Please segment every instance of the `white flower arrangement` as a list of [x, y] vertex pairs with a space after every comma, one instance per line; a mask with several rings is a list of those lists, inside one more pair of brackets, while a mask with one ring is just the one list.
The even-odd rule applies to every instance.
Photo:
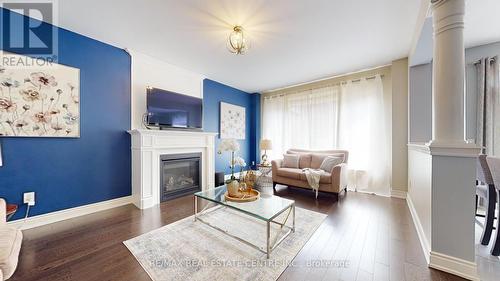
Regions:
[[239, 151], [240, 147], [239, 143], [235, 140], [237, 139], [223, 139], [220, 144], [219, 147], [219, 153], [224, 152], [235, 152]]
[[235, 176], [234, 175], [234, 170], [236, 166], [240, 166], [240, 173], [246, 165], [246, 164], [245, 160], [241, 157], [237, 156], [236, 158], [234, 153], [240, 150], [240, 146], [237, 140], [235, 139], [223, 139], [219, 145], [218, 152], [218, 154], [222, 154], [222, 152], [230, 152], [231, 154], [231, 158], [229, 162], [229, 166], [231, 169], [231, 181], [236, 180]]
[[245, 161], [242, 157], [236, 156], [238, 157], [236, 157], [231, 161], [230, 162], [230, 166], [233, 167], [239, 166], [241, 167], [245, 167], [247, 165]]

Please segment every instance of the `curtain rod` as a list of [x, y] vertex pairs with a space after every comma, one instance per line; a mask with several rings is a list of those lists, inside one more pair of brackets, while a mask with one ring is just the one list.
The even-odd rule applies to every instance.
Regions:
[[385, 64], [387, 65], [383, 65], [371, 68], [362, 69], [355, 71], [345, 73], [322, 78], [310, 81], [282, 87], [270, 90], [264, 91], [263, 94], [269, 94], [275, 92], [280, 92], [289, 89], [305, 86], [312, 84], [324, 82], [330, 80], [337, 79], [341, 79], [348, 76], [359, 75], [367, 74], [369, 72], [375, 72], [384, 76], [381, 73], [387, 72], [385, 70], [389, 68], [392, 64]]
[[[374, 79], [378, 76], [376, 75], [372, 75], [374, 76], [370, 76], [363, 78], [366, 80]], [[350, 81], [352, 82], [360, 82], [362, 78], [357, 78], [359, 79], [354, 79]], [[380, 76], [382, 79], [385, 75], [384, 74], [380, 74]], [[342, 81], [339, 83], [347, 83], [348, 81], [348, 80], [346, 81]]]
[[[483, 59], [479, 59], [470, 63], [468, 64], [471, 65], [476, 65], [481, 63]], [[491, 57], [487, 58], [492, 62], [495, 62], [497, 60], [497, 56], [493, 56], [495, 57]]]
[[[284, 90], [280, 91], [280, 93], [273, 94], [272, 92], [265, 96], [263, 97], [266, 98], [270, 98], [282, 96], [295, 93], [302, 91], [307, 91], [314, 90], [331, 86], [343, 85], [349, 83], [347, 82], [355, 83], [359, 82], [363, 79], [368, 80], [375, 79], [378, 75], [381, 78], [385, 77], [385, 74], [378, 74], [374, 75], [365, 77], [348, 80], [341, 81], [333, 83], [327, 83], [323, 85], [318, 85], [314, 87], [302, 89], [302, 90], [299, 89], [288, 92], [283, 92]], [[304, 87], [307, 85], [303, 85]]]

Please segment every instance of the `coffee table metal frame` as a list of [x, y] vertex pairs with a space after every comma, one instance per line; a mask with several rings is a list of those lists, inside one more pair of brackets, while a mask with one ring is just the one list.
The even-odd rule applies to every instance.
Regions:
[[[285, 239], [292, 233], [295, 232], [295, 201], [288, 207], [277, 213], [268, 220], [262, 218], [255, 214], [237, 208], [230, 205], [226, 205], [221, 202], [214, 200], [210, 200], [195, 194], [194, 199], [194, 221], [198, 221], [233, 238], [266, 254], [268, 260], [272, 251]], [[230, 208], [255, 218], [265, 221], [267, 225], [266, 238], [266, 245], [265, 249], [231, 233], [223, 229], [200, 218], [201, 215], [220, 209], [221, 208]], [[216, 204], [216, 206], [207, 210], [210, 204], [208, 204], [198, 213], [198, 199], [203, 199], [212, 203]], [[271, 222], [280, 226], [279, 231], [273, 239], [271, 239]], [[286, 216], [282, 222], [274, 220], [280, 215], [286, 211], [287, 212]], [[286, 225], [289, 218], [292, 213], [292, 227]], [[280, 239], [279, 237], [283, 229], [288, 230]], [[246, 203], [238, 203], [242, 205]]]

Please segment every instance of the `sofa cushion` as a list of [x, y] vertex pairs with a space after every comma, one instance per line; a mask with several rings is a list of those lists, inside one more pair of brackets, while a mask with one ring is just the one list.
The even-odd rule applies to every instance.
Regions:
[[314, 169], [320, 169], [321, 164], [322, 164], [324, 159], [328, 156], [331, 156], [338, 157], [342, 158], [342, 162], [344, 162], [344, 154], [340, 153], [334, 154], [313, 153], [312, 156], [311, 163], [310, 167]]
[[298, 169], [299, 167], [299, 159], [300, 159], [299, 155], [291, 154], [284, 154], [283, 157], [283, 167], [286, 168], [293, 168]]
[[300, 180], [301, 178], [302, 171], [301, 169], [289, 168], [279, 168], [277, 171], [277, 175], [280, 176], [292, 179]]
[[288, 149], [287, 154], [295, 154], [300, 155], [299, 162], [299, 167], [300, 169], [309, 168], [311, 167], [311, 155], [310, 153], [291, 151], [293, 150], [289, 150]]
[[311, 162], [311, 154], [300, 154], [299, 164], [299, 168], [301, 169], [306, 168], [310, 168]]
[[[331, 173], [323, 172], [320, 177], [320, 184], [330, 184], [332, 179], [331, 178]], [[305, 181], [307, 182], [307, 178], [305, 174], [303, 173], [301, 173], [300, 178], [300, 180]]]
[[329, 156], [325, 157], [320, 167], [320, 169], [326, 172], [331, 172], [334, 166], [341, 164], [343, 161], [344, 160], [340, 157], [332, 156]]
[[18, 257], [21, 245], [22, 239], [22, 232], [16, 228], [5, 226], [0, 226], [0, 269], [3, 274], [5, 279], [9, 278], [14, 272], [17, 266], [18, 261]]

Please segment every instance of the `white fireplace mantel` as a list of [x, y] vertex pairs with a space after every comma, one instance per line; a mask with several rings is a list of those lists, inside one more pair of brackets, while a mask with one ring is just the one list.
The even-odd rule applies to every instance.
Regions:
[[206, 132], [184, 131], [135, 129], [127, 132], [131, 135], [132, 165], [132, 192], [133, 202], [138, 208], [143, 209], [158, 205], [160, 201], [160, 155], [169, 154], [196, 153], [202, 153], [202, 190], [214, 187], [214, 168], [215, 162], [214, 147], [215, 137], [218, 133]]

